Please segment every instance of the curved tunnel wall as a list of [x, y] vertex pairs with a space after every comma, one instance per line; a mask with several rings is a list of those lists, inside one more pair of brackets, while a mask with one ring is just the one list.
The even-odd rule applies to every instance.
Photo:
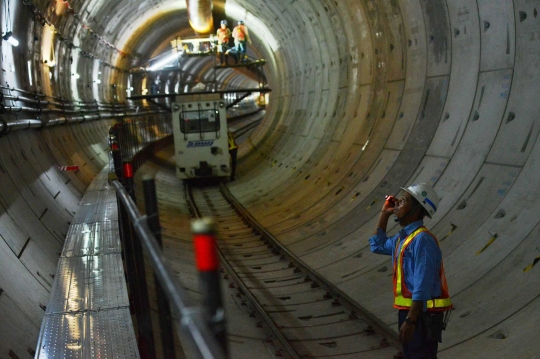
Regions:
[[[294, 5], [282, 10], [283, 23], [305, 24], [307, 33], [279, 31], [281, 43], [294, 43], [296, 48], [276, 56], [279, 74], [288, 80], [274, 84], [272, 115], [277, 117], [251, 138], [255, 148], [244, 158], [242, 182], [233, 184], [234, 192], [270, 231], [309, 265], [319, 271], [358, 302], [394, 328], [397, 319], [391, 306], [391, 271], [389, 259], [370, 254], [367, 239], [374, 230], [384, 194], [398, 194], [401, 187], [418, 181], [434, 185], [442, 198], [436, 217], [427, 223], [441, 241], [449, 283], [456, 310], [441, 350], [446, 357], [532, 356], [537, 349], [529, 336], [538, 307], [537, 268], [529, 269], [538, 257], [538, 214], [530, 198], [538, 194], [538, 104], [529, 97], [538, 92], [538, 70], [530, 67], [537, 62], [539, 44], [531, 34], [538, 25], [537, 14], [538, 2], [480, 1], [445, 2], [441, 1], [365, 2], [359, 5], [324, 2], [295, 11]], [[323, 31], [323, 37], [313, 35], [319, 29], [330, 29], [334, 32]], [[359, 23], [369, 24], [365, 30]]]
[[[264, 123], [241, 149], [240, 177], [230, 188], [253, 214], [290, 249], [387, 324], [395, 326], [395, 313], [391, 308], [390, 259], [370, 254], [367, 243], [385, 194], [397, 194], [400, 187], [420, 180], [434, 185], [442, 198], [437, 215], [427, 223], [441, 242], [450, 289], [457, 310], [445, 335], [441, 357], [493, 357], [532, 357], [539, 350], [535, 334], [539, 308], [538, 265], [528, 269], [540, 254], [538, 198], [539, 179], [538, 120], [539, 43], [537, 14], [540, 2], [527, 0], [463, 0], [448, 2], [442, 0], [330, 1], [299, 0], [292, 3], [245, 1], [234, 2], [247, 12], [226, 15], [265, 23], [277, 41], [271, 44], [253, 32], [255, 47], [269, 60], [266, 73], [273, 92]], [[1, 139], [2, 212], [0, 272], [0, 311], [7, 320], [0, 321], [0, 353], [32, 353], [56, 264], [71, 214], [77, 210], [78, 200], [95, 173], [106, 164], [105, 147], [107, 120], [73, 126], [13, 132]], [[67, 40], [82, 31], [82, 47], [86, 53], [100, 56], [100, 63], [63, 43], [56, 42], [57, 66], [53, 71], [57, 82], [52, 84], [40, 53], [45, 45], [41, 29], [20, 3], [13, 12], [21, 46], [17, 50], [2, 42], [3, 83], [72, 99], [110, 101], [123, 99], [127, 78], [121, 70], [132, 60], [84, 31], [72, 15], [55, 16], [45, 2], [33, 1], [44, 17], [53, 21]], [[135, 14], [134, 8], [106, 7], [102, 1], [81, 4], [83, 19], [105, 24], [108, 15], [120, 21], [103, 33], [114, 44]], [[74, 161], [88, 164], [75, 174], [59, 173], [54, 167]], [[103, 78], [117, 83], [117, 87], [96, 87], [92, 82], [96, 66], [101, 69]], [[34, 78], [42, 81], [29, 85], [26, 61], [33, 61]], [[73, 81], [71, 70], [80, 70], [82, 81]], [[129, 48], [134, 54], [151, 48]], [[152, 23], [152, 31], [159, 31], [159, 23]], [[153, 7], [141, 2], [142, 9]], [[226, 81], [243, 82], [233, 77]]]

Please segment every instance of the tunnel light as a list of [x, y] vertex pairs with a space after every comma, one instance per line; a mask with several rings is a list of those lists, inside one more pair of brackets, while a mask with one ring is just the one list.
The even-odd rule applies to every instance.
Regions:
[[369, 143], [369, 140], [367, 140], [364, 146], [363, 145], [362, 151], [364, 151]]
[[95, 78], [94, 83], [99, 84], [101, 83], [101, 80], [100, 79], [96, 79]]
[[169, 64], [175, 60], [176, 60], [179, 55], [178, 53], [174, 53], [168, 56], [164, 59], [158, 62], [154, 65], [148, 68], [148, 71], [155, 71], [160, 69], [164, 67]]
[[148, 88], [147, 90], [146, 88], [142, 90], [142, 95], [146, 95], [148, 92]]
[[81, 76], [77, 73], [72, 73], [72, 75], [75, 79], [79, 79], [80, 77]]
[[33, 86], [32, 73], [32, 69], [31, 62], [30, 59], [27, 63], [28, 67], [28, 73], [30, 86]]
[[13, 46], [15, 47], [19, 45], [19, 41], [15, 38], [14, 39], [12, 31], [8, 31], [2, 38]]

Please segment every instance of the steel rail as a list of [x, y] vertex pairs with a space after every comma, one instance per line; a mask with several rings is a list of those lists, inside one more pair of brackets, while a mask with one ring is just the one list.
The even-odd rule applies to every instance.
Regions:
[[260, 124], [261, 121], [263, 120], [264, 116], [262, 117], [254, 120], [243, 126], [233, 131], [230, 132], [236, 137], [242, 136], [244, 134], [248, 132]]
[[271, 241], [274, 247], [278, 248], [281, 253], [287, 256], [290, 261], [306, 275], [310, 277], [315, 282], [322, 286], [330, 293], [336, 297], [349, 309], [356, 315], [363, 320], [374, 329], [374, 331], [386, 338], [390, 338], [389, 344], [401, 351], [401, 344], [397, 336], [386, 324], [376, 317], [345, 293], [339, 289], [332, 283], [317, 273], [307, 266], [294, 254], [285, 247], [269, 232], [256, 221], [251, 215], [232, 195], [226, 186], [221, 181], [220, 188], [223, 195], [240, 214], [258, 231]]
[[[274, 335], [279, 341], [282, 346], [287, 352], [291, 358], [297, 359], [301, 358], [292, 347], [289, 342], [262, 306], [253, 295], [249, 289], [236, 273], [225, 257], [222, 253], [218, 246], [217, 250], [220, 258], [221, 264], [233, 279], [235, 283], [239, 286], [243, 293], [249, 300], [254, 308], [268, 326]], [[195, 217], [201, 218], [202, 216], [193, 197], [191, 188], [186, 180], [185, 184], [186, 198], [189, 207]], [[220, 185], [223, 185], [222, 181]]]
[[135, 231], [143, 247], [147, 253], [153, 268], [154, 272], [170, 302], [173, 309], [177, 314], [179, 318], [176, 327], [184, 329], [184, 333], [195, 346], [201, 359], [224, 359], [226, 358], [209, 327], [208, 327], [201, 308], [192, 305], [186, 292], [175, 276], [173, 271], [166, 264], [166, 260], [155, 237], [149, 227], [145, 216], [141, 215], [137, 207], [123, 186], [115, 179], [112, 184], [116, 191], [121, 202], [124, 206]]

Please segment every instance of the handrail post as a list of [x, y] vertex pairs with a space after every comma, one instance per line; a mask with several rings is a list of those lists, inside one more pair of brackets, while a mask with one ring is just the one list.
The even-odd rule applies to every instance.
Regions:
[[223, 306], [219, 270], [219, 258], [217, 250], [216, 237], [214, 223], [210, 218], [192, 219], [191, 226], [194, 243], [196, 264], [200, 277], [200, 287], [208, 323], [214, 334], [224, 353], [228, 354], [225, 321], [225, 314]]
[[114, 171], [119, 182], [123, 184], [123, 169], [122, 156], [121, 152], [119, 148], [118, 142], [113, 142], [111, 146], [113, 159], [114, 167]]
[[[151, 359], [155, 358], [155, 349], [151, 317], [151, 311], [149, 301], [143, 252], [141, 243], [133, 235], [134, 231], [132, 225], [128, 225], [129, 229], [131, 245], [133, 253], [134, 267], [134, 274], [136, 289], [133, 294], [135, 294], [137, 304], [135, 309], [137, 321], [137, 325], [139, 336], [139, 347], [142, 359]], [[135, 204], [136, 201], [134, 190], [133, 167], [130, 161], [124, 162], [124, 187]]]
[[[158, 312], [161, 334], [161, 339], [164, 358], [175, 358], [174, 338], [170, 306], [162, 287], [155, 275], [156, 292], [157, 298]], [[161, 227], [159, 217], [158, 206], [156, 192], [155, 180], [150, 176], [143, 176], [143, 186], [147, 219], [148, 226], [155, 237], [161, 249], [163, 248], [161, 234]]]

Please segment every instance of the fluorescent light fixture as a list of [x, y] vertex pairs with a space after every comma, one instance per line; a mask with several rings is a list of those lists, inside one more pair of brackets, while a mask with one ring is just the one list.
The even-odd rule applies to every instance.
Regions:
[[13, 37], [13, 35], [12, 31], [8, 31], [2, 38], [13, 46], [15, 46], [15, 47], [19, 45], [19, 41]]
[[179, 55], [179, 53], [174, 53], [168, 56], [164, 59], [158, 62], [154, 65], [148, 68], [148, 71], [155, 71], [160, 69], [171, 63], [175, 60], [176, 60]]
[[27, 62], [28, 66], [28, 70], [29, 80], [30, 86], [33, 86], [32, 73], [32, 69], [31, 62], [30, 60]]
[[362, 151], [364, 151], [369, 143], [369, 140], [367, 140], [364, 146], [363, 145]]

